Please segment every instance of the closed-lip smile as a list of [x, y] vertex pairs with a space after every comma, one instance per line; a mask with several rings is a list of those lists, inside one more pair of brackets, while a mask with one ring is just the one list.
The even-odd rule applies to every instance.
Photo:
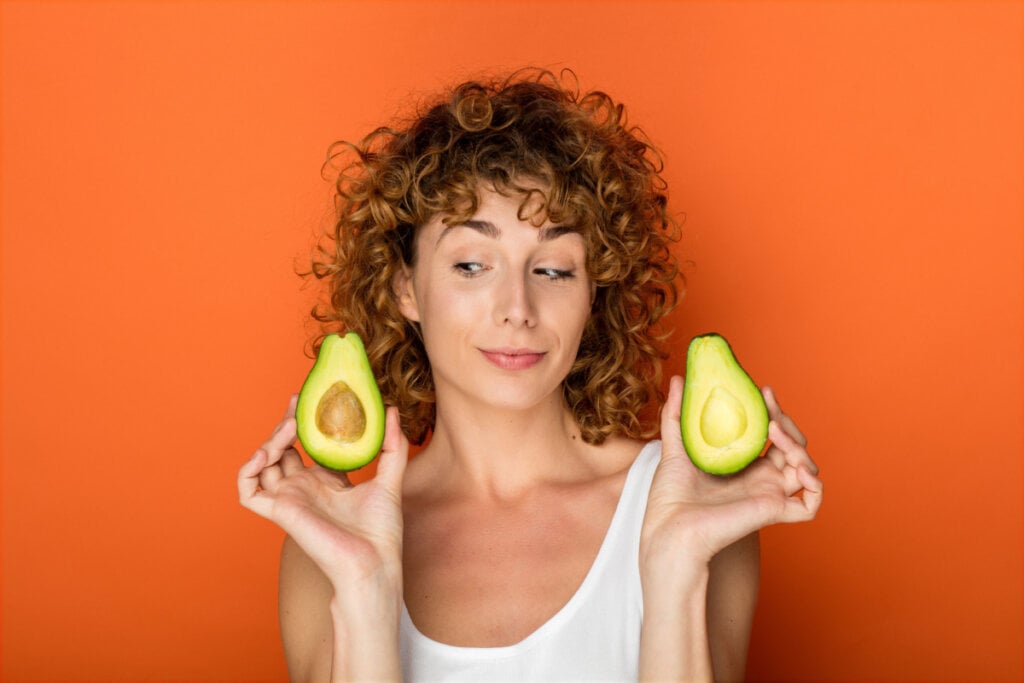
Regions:
[[508, 370], [517, 370], [526, 369], [538, 363], [544, 357], [545, 352], [531, 350], [527, 348], [505, 347], [500, 348], [480, 349], [487, 360], [500, 368]]

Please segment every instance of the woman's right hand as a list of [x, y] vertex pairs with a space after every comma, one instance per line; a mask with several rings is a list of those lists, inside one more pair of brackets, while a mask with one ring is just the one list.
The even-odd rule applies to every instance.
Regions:
[[353, 486], [347, 476], [316, 465], [306, 467], [294, 446], [296, 439], [295, 410], [297, 395], [293, 395], [284, 418], [276, 427], [270, 437], [238, 471], [238, 488], [241, 505], [277, 524], [313, 559], [335, 588], [354, 587], [368, 581], [401, 591], [401, 571], [403, 526], [401, 504], [402, 480], [408, 456], [408, 441], [401, 432], [397, 408], [387, 409], [385, 434], [375, 478]]

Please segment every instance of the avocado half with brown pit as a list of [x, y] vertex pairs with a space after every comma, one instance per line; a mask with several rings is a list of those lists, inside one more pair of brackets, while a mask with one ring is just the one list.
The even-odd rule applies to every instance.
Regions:
[[384, 436], [385, 414], [383, 402], [361, 339], [357, 334], [351, 332], [343, 337], [333, 334], [326, 337], [321, 345], [316, 362], [302, 386], [296, 407], [297, 435], [304, 449], [315, 462], [330, 469], [348, 471], [360, 468], [372, 461], [379, 452]]
[[767, 440], [769, 418], [767, 408], [760, 390], [736, 359], [728, 342], [720, 335], [712, 333], [693, 338], [688, 347], [684, 390], [681, 411], [681, 427], [684, 446], [691, 460], [700, 469], [711, 474], [725, 475], [741, 471], [759, 456]]

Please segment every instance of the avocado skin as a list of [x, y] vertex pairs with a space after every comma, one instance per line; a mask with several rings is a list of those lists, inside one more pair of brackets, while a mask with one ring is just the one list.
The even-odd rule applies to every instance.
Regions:
[[[713, 475], [726, 475], [739, 472], [757, 459], [766, 444], [769, 420], [767, 408], [760, 390], [736, 359], [727, 340], [721, 334], [710, 333], [694, 337], [688, 345], [685, 382], [680, 421], [684, 446], [692, 462], [700, 469]], [[723, 395], [727, 400], [718, 403], [742, 407], [742, 416], [727, 410], [724, 414], [731, 419], [724, 425], [713, 416], [722, 414], [713, 411], [707, 421], [702, 423], [709, 399]], [[702, 427], [727, 431], [742, 424], [741, 433], [729, 442], [716, 445], [708, 443]]]
[[[297, 435], [304, 449], [313, 460], [322, 466], [337, 471], [351, 471], [365, 466], [377, 456], [383, 441], [385, 418], [385, 411], [379, 389], [371, 369], [364, 345], [358, 334], [351, 332], [342, 337], [336, 334], [329, 335], [323, 340], [317, 358], [300, 391], [296, 407]], [[344, 382], [361, 404], [365, 418], [365, 430], [357, 440], [342, 442], [325, 435], [317, 425], [317, 410], [323, 397], [337, 382]]]

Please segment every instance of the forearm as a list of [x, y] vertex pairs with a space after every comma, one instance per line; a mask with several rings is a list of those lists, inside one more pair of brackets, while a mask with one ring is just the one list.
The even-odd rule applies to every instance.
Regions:
[[369, 590], [349, 589], [342, 593], [337, 592], [329, 605], [333, 627], [333, 642], [331, 680], [335, 682], [350, 681], [388, 681], [401, 682], [402, 678], [399, 656], [399, 626], [402, 602], [401, 591], [382, 587]]
[[643, 578], [644, 610], [640, 648], [639, 677], [641, 681], [686, 681], [700, 683], [714, 681], [707, 627], [706, 606], [709, 574], [708, 566], [704, 564], [692, 567], [680, 566], [660, 574], [651, 573]]

